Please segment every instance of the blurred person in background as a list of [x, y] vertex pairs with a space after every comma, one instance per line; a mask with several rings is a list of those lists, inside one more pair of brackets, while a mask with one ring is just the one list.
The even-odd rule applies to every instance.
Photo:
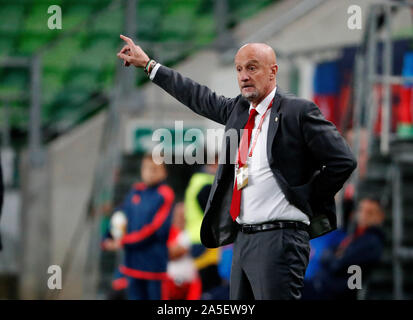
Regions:
[[320, 271], [322, 267], [321, 262], [324, 252], [332, 247], [336, 246], [345, 238], [347, 234], [345, 228], [340, 228], [334, 231], [333, 231], [322, 237], [319, 237], [310, 241], [310, 257], [308, 266], [305, 275], [305, 281], [311, 281]]
[[115, 271], [113, 277], [113, 279], [111, 285], [111, 289], [107, 297], [107, 300], [125, 300], [127, 299], [127, 295], [128, 281], [127, 277], [122, 274], [118, 267]]
[[122, 204], [116, 211], [125, 214], [127, 223], [125, 234], [118, 238], [107, 238], [102, 245], [104, 250], [115, 250], [124, 249], [124, 263], [119, 269], [122, 274], [128, 278], [127, 297], [131, 300], [161, 300], [161, 282], [166, 279], [168, 256], [167, 242], [171, 224], [174, 199], [174, 192], [165, 182], [168, 174], [164, 163], [161, 158], [154, 161], [151, 154], [145, 154], [142, 160], [141, 169], [142, 182], [134, 184], [134, 185]]
[[230, 279], [232, 263], [233, 245], [229, 244], [220, 248], [220, 253], [218, 265], [218, 271], [220, 278], [221, 276], [221, 281], [220, 285], [206, 292], [202, 296], [202, 300], [229, 300], [230, 284]]
[[163, 284], [163, 291], [162, 298], [165, 300], [199, 300], [201, 296], [202, 284], [197, 271], [193, 260], [190, 254], [191, 245], [189, 236], [185, 229], [185, 212], [184, 203], [180, 202], [175, 205], [172, 224], [167, 245], [168, 245], [169, 259], [167, 270], [167, 278]]
[[304, 290], [304, 299], [312, 300], [313, 299], [348, 299], [353, 300], [357, 298], [357, 290], [351, 290], [348, 286], [348, 280], [351, 274], [348, 273], [349, 266], [356, 265], [361, 268], [363, 284], [366, 282], [377, 264], [380, 261], [384, 246], [384, 233], [381, 227], [385, 219], [385, 215], [379, 201], [373, 197], [366, 197], [360, 201], [355, 215], [356, 221], [356, 227], [354, 232], [348, 235], [337, 245], [333, 245], [329, 248], [325, 249], [320, 260], [320, 267], [318, 273], [311, 279], [305, 281]]
[[[364, 179], [367, 172], [368, 154], [368, 131], [364, 128], [360, 128], [359, 139], [357, 143], [354, 140], [355, 133], [353, 128], [351, 128], [346, 131], [345, 136], [346, 141], [353, 150], [358, 149], [358, 156], [357, 160], [358, 166], [356, 174], [357, 174], [359, 179]], [[342, 229], [346, 232], [348, 228], [351, 221], [354, 221], [353, 217], [356, 207], [354, 196], [355, 192], [354, 182], [351, 178], [343, 187], [344, 192], [341, 204], [342, 206]]]
[[218, 271], [219, 253], [218, 249], [211, 249], [207, 248], [201, 243], [200, 234], [201, 226], [204, 213], [211, 188], [218, 165], [218, 157], [216, 154], [214, 163], [205, 165], [201, 172], [193, 174], [186, 189], [184, 202], [185, 206], [186, 229], [189, 235], [191, 243], [191, 254], [195, 261], [202, 283], [202, 292], [205, 293], [221, 284], [221, 278]]
[[152, 81], [196, 113], [225, 126], [225, 134], [234, 134], [235, 140], [227, 136], [224, 142], [223, 161], [219, 165], [208, 199], [201, 227], [201, 240], [206, 247], [213, 248], [234, 243], [230, 290], [230, 299], [300, 299], [310, 252], [309, 241], [337, 228], [335, 202], [334, 197], [357, 166], [349, 146], [333, 124], [325, 119], [320, 110], [313, 102], [285, 94], [277, 87], [276, 77], [278, 69], [275, 51], [265, 43], [249, 43], [239, 49], [234, 58], [238, 84], [241, 94], [234, 98], [221, 97], [208, 88], [149, 58], [146, 53], [129, 38], [121, 35], [126, 43], [116, 56], [123, 60], [125, 66], [133, 65], [144, 69]]

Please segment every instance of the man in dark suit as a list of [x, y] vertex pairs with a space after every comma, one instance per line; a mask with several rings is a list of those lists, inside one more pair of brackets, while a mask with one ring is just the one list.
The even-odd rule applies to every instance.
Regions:
[[[258, 43], [248, 44], [240, 48], [235, 57], [235, 65], [241, 94], [233, 99], [219, 96], [209, 89], [150, 59], [139, 46], [135, 45], [131, 39], [121, 35], [126, 44], [117, 55], [125, 64], [144, 68], [151, 80], [193, 111], [225, 126], [225, 135], [218, 168], [209, 196], [201, 229], [201, 240], [206, 247], [217, 247], [234, 242], [234, 250], [230, 286], [230, 299], [299, 299], [309, 256], [309, 239], [322, 235], [336, 228], [335, 204], [334, 197], [355, 168], [356, 162], [348, 146], [333, 124], [327, 121], [314, 103], [282, 93], [276, 84], [277, 64], [274, 50], [266, 44]], [[233, 149], [234, 133], [236, 145]]]

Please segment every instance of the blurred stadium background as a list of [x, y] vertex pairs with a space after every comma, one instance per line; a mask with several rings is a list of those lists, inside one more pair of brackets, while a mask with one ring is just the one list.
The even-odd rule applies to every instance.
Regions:
[[[175, 130], [174, 120], [184, 120], [183, 132], [191, 128], [220, 128], [217, 124], [195, 115], [149, 82], [143, 71], [124, 68], [115, 56], [122, 44], [118, 34], [130, 35], [152, 57], [226, 96], [239, 95], [232, 58], [238, 47], [247, 42], [267, 42], [277, 51], [279, 67], [278, 83], [282, 89], [315, 101], [329, 120], [333, 121], [348, 140], [359, 159], [359, 166], [349, 183], [353, 186], [351, 196], [356, 200], [373, 192], [381, 199], [386, 211], [386, 243], [382, 261], [359, 295], [361, 299], [413, 299], [413, 98], [413, 51], [412, 2], [395, 1], [257, 0], [0, 0], [0, 98], [1, 152], [6, 190], [2, 217], [0, 225], [4, 248], [0, 255], [0, 299], [101, 299], [108, 290], [118, 256], [100, 250], [100, 239], [112, 209], [122, 198], [132, 183], [139, 179], [139, 167], [142, 154], [150, 148], [152, 134], [158, 127]], [[182, 200], [187, 182], [199, 165], [171, 165], [168, 181], [175, 191], [178, 200]], [[47, 289], [47, 270], [49, 265], [61, 265], [63, 272], [63, 289], [55, 292]], [[59, 5], [62, 9], [62, 30], [50, 30], [47, 25], [49, 5]], [[359, 5], [362, 11], [362, 29], [350, 30], [347, 25], [349, 5]], [[339, 209], [345, 194], [341, 193], [337, 198]], [[343, 221], [343, 209], [337, 213]]]

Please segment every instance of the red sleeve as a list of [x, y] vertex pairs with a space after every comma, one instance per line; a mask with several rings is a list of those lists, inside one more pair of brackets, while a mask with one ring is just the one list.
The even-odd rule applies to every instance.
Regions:
[[161, 185], [158, 189], [159, 194], [163, 197], [164, 200], [161, 206], [155, 214], [153, 220], [148, 224], [138, 231], [135, 231], [125, 235], [121, 240], [121, 244], [130, 244], [139, 242], [147, 238], [156, 232], [160, 228], [167, 218], [171, 209], [172, 205], [174, 201], [174, 194], [173, 190], [169, 187], [165, 185]]
[[176, 241], [180, 232], [180, 231], [176, 226], [172, 225], [170, 229], [168, 241], [167, 239], [167, 245], [168, 247], [175, 244]]

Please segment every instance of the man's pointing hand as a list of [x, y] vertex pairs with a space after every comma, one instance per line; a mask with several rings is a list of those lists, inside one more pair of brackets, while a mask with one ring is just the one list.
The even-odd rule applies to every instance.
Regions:
[[140, 47], [140, 46], [134, 44], [133, 40], [123, 35], [120, 35], [120, 38], [126, 42], [126, 46], [125, 44], [122, 49], [117, 53], [118, 58], [122, 59], [124, 62], [124, 66], [129, 66], [131, 64], [135, 66], [136, 67], [144, 68], [150, 59], [149, 58], [146, 54]]

